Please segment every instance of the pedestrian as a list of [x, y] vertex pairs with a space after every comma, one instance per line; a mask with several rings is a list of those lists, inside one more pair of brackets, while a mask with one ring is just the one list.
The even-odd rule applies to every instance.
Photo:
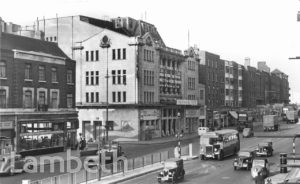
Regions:
[[257, 174], [257, 177], [253, 180], [255, 180], [255, 184], [264, 184], [264, 178], [262, 172], [263, 171], [259, 171]]
[[180, 150], [179, 146], [176, 145], [174, 148], [174, 157], [176, 158], [180, 158]]

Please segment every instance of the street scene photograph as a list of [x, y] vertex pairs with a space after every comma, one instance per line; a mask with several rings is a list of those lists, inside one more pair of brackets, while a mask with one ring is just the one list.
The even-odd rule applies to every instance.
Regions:
[[0, 184], [154, 184], [158, 183], [207, 184], [300, 184], [300, 0], [294, 0], [159, 0], [146, 1], [142, 0], [2, 0], [0, 6]]

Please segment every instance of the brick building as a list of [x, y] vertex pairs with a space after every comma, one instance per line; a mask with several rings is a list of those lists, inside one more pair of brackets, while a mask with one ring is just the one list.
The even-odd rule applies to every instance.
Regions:
[[1, 105], [0, 114], [1, 123], [0, 130], [0, 135], [10, 139], [13, 150], [24, 155], [31, 155], [62, 151], [66, 148], [76, 146], [76, 133], [78, 126], [78, 115], [75, 109], [75, 62], [67, 57], [57, 44], [21, 36], [6, 33], [2, 33], [1, 38], [0, 73], [0, 107]]

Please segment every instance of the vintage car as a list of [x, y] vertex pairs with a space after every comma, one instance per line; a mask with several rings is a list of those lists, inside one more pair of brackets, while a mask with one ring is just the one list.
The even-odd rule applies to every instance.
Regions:
[[257, 158], [253, 159], [251, 171], [251, 175], [254, 180], [256, 180], [259, 175], [264, 179], [269, 176], [269, 167], [268, 160], [265, 158]]
[[245, 138], [254, 136], [254, 134], [253, 129], [249, 128], [244, 128], [243, 130], [242, 137]]
[[243, 151], [239, 151], [238, 154], [237, 158], [234, 159], [233, 164], [234, 170], [241, 168], [247, 168], [245, 169], [250, 170], [252, 166], [252, 162], [255, 156], [255, 151], [241, 150]]
[[[88, 167], [90, 167], [91, 168], [99, 165], [99, 159], [100, 158], [103, 158], [101, 157], [104, 153], [105, 155], [105, 164], [109, 164], [113, 162], [118, 158], [122, 156], [126, 157], [119, 143], [117, 143], [113, 142], [113, 143], [109, 145], [109, 144], [104, 145], [101, 149], [97, 151], [96, 155], [89, 156], [85, 159], [87, 159]], [[99, 157], [99, 153], [100, 154], [102, 155]], [[101, 160], [102, 162], [102, 159]]]
[[158, 174], [157, 179], [159, 183], [164, 182], [170, 182], [174, 183], [178, 181], [179, 180], [183, 180], [184, 178], [185, 172], [184, 168], [183, 161], [182, 159], [174, 158], [166, 160], [163, 164], [164, 166], [164, 167], [162, 171], [159, 173]]
[[265, 142], [263, 143], [259, 143], [257, 148], [256, 149], [256, 155], [259, 156], [268, 156], [268, 157], [273, 155], [273, 151], [272, 142]]
[[[34, 167], [33, 163], [28, 163], [33, 161], [31, 160], [27, 160], [23, 158], [22, 157], [20, 154], [8, 154], [4, 155], [0, 155], [0, 174], [6, 174], [13, 175], [16, 173], [20, 173], [24, 172], [24, 168], [26, 171], [26, 169], [30, 170]], [[25, 166], [25, 163], [27, 168], [23, 167]], [[14, 165], [11, 164], [14, 163]]]

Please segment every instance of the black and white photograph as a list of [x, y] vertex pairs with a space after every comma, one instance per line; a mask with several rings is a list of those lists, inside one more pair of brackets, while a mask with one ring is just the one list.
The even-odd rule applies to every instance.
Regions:
[[0, 184], [154, 184], [158, 183], [207, 184], [300, 184], [300, 0], [126, 0], [1, 0], [0, 7]]

